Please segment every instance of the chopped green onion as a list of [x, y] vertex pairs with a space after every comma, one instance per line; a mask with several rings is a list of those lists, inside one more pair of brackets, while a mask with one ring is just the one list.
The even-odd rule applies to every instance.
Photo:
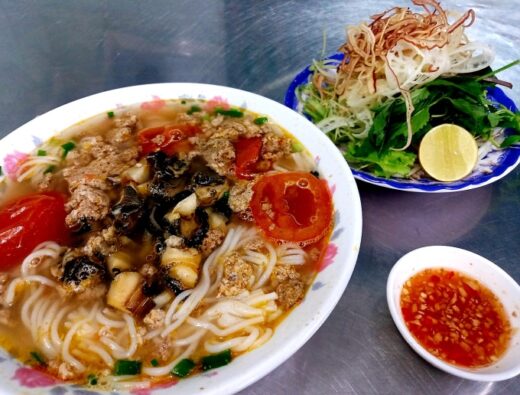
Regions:
[[114, 113], [113, 111], [111, 111], [107, 112], [108, 119], [109, 118], [113, 118], [115, 114]]
[[233, 109], [225, 110], [221, 108], [216, 108], [215, 113], [220, 114], [226, 116], [232, 117], [239, 118], [243, 116], [243, 112], [237, 109]]
[[37, 152], [37, 156], [46, 156], [47, 154], [48, 153], [44, 150], [40, 149]]
[[141, 365], [142, 365], [140, 361], [124, 360], [117, 360], [114, 366], [114, 375], [118, 376], [125, 375], [138, 375], [141, 371]]
[[46, 364], [45, 360], [44, 359], [38, 352], [34, 351], [33, 350], [30, 354], [32, 358], [37, 363], [40, 365], [45, 366]]
[[187, 112], [188, 115], [192, 115], [193, 113], [202, 111], [201, 107], [200, 107], [196, 105], [192, 105], [190, 109]]
[[62, 159], [65, 159], [67, 155], [71, 150], [75, 148], [75, 146], [76, 146], [74, 142], [71, 141], [66, 143], [61, 146], [63, 150]]
[[157, 359], [152, 359], [150, 362], [153, 367], [155, 367], [159, 366], [159, 363]]
[[195, 363], [190, 359], [182, 359], [181, 361], [174, 366], [171, 372], [171, 374], [176, 376], [179, 377], [185, 377], [190, 374], [190, 372], [194, 369], [195, 365]]
[[202, 358], [202, 369], [205, 371], [223, 366], [224, 366], [231, 362], [232, 358], [231, 353], [232, 352], [228, 349], [217, 354], [209, 355]]
[[182, 100], [181, 103], [182, 104], [186, 104], [186, 100]]
[[291, 146], [291, 151], [294, 153], [302, 152], [304, 148], [302, 144], [298, 142], [293, 142]]
[[0, 167], [0, 176], [4, 175], [3, 174], [3, 170], [1, 165]]
[[259, 117], [255, 119], [254, 120], [253, 122], [257, 125], [261, 125], [265, 124], [268, 120], [268, 118], [266, 117]]
[[97, 376], [93, 374], [89, 374], [87, 377], [88, 384], [91, 385], [96, 385], [98, 384], [98, 380]]
[[56, 168], [57, 167], [53, 165], [49, 165], [51, 166], [48, 166], [45, 170], [43, 174], [46, 174], [54, 172]]

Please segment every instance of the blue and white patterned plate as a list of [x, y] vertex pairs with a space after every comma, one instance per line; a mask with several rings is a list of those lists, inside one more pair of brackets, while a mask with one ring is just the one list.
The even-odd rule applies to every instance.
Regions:
[[[450, 192], [474, 189], [494, 182], [510, 173], [520, 162], [520, 146], [506, 149], [493, 149], [480, 160], [471, 174], [461, 180], [453, 182], [441, 182], [428, 178], [415, 179], [389, 178], [378, 177], [368, 172], [358, 170], [351, 168], [353, 174], [355, 178], [372, 184], [388, 188], [406, 191], [432, 193]], [[284, 102], [286, 106], [300, 113], [303, 107], [295, 93], [298, 87], [307, 83], [312, 73], [309, 65], [298, 74], [291, 83], [286, 93]], [[488, 95], [491, 100], [502, 105], [513, 111], [518, 111], [513, 101], [499, 88], [493, 88], [488, 91]], [[343, 58], [343, 54], [337, 53], [326, 58], [340, 62]]]

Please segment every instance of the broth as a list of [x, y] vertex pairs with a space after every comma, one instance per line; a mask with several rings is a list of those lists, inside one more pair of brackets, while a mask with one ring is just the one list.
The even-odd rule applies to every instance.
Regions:
[[[42, 369], [62, 380], [109, 389], [144, 388], [228, 363], [230, 359], [268, 342], [277, 326], [303, 298], [313, 280], [333, 225], [331, 194], [325, 182], [318, 177], [312, 157], [293, 136], [263, 116], [219, 103], [216, 107], [201, 100], [171, 100], [161, 108], [147, 109], [138, 105], [100, 115], [69, 128], [48, 141], [20, 161], [1, 198], [1, 213], [11, 212], [9, 219], [0, 224], [5, 230], [18, 224], [33, 237], [8, 251], [10, 257], [19, 255], [21, 246], [29, 251], [20, 259], [13, 259], [0, 275], [0, 343], [13, 357]], [[13, 207], [22, 207], [28, 219], [34, 212], [46, 225], [44, 230], [15, 215]], [[37, 209], [23, 199], [43, 197], [51, 202]], [[303, 200], [309, 207], [295, 219], [292, 209]], [[38, 239], [52, 228], [57, 240]]]

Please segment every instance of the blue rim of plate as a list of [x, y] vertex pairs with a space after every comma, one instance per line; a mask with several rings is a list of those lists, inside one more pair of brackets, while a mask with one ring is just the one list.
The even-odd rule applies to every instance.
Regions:
[[[393, 178], [388, 179], [376, 176], [370, 173], [351, 168], [352, 173], [356, 179], [372, 184], [388, 188], [407, 191], [433, 193], [444, 192], [452, 192], [472, 189], [489, 184], [503, 177], [513, 170], [520, 162], [520, 147], [515, 148], [509, 148], [501, 150], [501, 154], [498, 158], [490, 173], [486, 173], [474, 172], [464, 179], [450, 183], [440, 182], [430, 179], [408, 180]], [[298, 87], [307, 83], [312, 73], [309, 65], [297, 74], [287, 89], [284, 101], [286, 106], [300, 113], [299, 108], [299, 101], [296, 94]], [[504, 106], [512, 111], [518, 111], [514, 102], [499, 88], [494, 88], [488, 89], [488, 96], [491, 101]], [[343, 53], [336, 53], [324, 59], [334, 60], [340, 62], [343, 58]], [[310, 119], [305, 113], [303, 115]]]

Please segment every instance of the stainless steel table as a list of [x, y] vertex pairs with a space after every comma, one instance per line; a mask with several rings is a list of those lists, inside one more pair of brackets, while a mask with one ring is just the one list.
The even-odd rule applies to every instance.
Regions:
[[[220, 84], [244, 89], [282, 101], [285, 90], [296, 72], [322, 51], [323, 33], [327, 35], [327, 52], [333, 52], [343, 41], [345, 25], [357, 23], [368, 16], [397, 4], [389, 1], [345, 0], [309, 1], [118, 1], [16, 1], [0, 0], [0, 135], [4, 135], [37, 115], [67, 102], [93, 93], [124, 86], [156, 82], [188, 81]], [[363, 242], [355, 271], [346, 292], [326, 323], [304, 347], [271, 374], [245, 390], [243, 394], [435, 394], [439, 393], [496, 394], [520, 393], [520, 377], [501, 383], [477, 383], [452, 377], [428, 365], [405, 344], [394, 326], [386, 305], [385, 288], [387, 276], [394, 262], [405, 253], [420, 246], [442, 244], [466, 248], [493, 260], [520, 282], [520, 170], [516, 170], [502, 181], [473, 191], [438, 195], [403, 193], [359, 184], [364, 214]], [[462, 9], [474, 7], [478, 20], [469, 31], [471, 37], [493, 44], [497, 50], [496, 67], [520, 57], [520, 2], [515, 0], [464, 2], [444, 1], [443, 5]], [[518, 67], [500, 75], [517, 86], [510, 95], [520, 103], [520, 71]]]

